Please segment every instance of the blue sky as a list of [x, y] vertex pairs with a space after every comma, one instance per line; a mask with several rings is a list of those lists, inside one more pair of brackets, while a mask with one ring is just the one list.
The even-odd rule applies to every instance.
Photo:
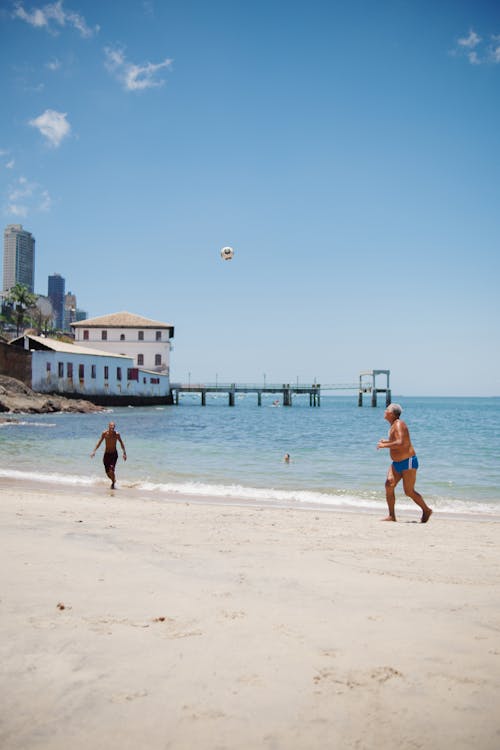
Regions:
[[[235, 381], [312, 382], [332, 383], [356, 380], [361, 369], [391, 369], [393, 392], [405, 395], [500, 395], [499, 288], [500, 202], [500, 4], [481, 0], [405, 1], [186, 0], [70, 0], [52, 3], [0, 1], [0, 69], [3, 110], [0, 122], [0, 207], [3, 224], [20, 223], [37, 237], [36, 292], [47, 294], [47, 276], [57, 271], [91, 317], [124, 309], [176, 325], [171, 375], [176, 379]], [[236, 249], [233, 261], [222, 262], [218, 251], [228, 244]]]

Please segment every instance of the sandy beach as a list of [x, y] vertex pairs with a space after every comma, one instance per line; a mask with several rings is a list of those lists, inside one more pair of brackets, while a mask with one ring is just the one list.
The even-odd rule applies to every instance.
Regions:
[[398, 524], [382, 523], [373, 514], [291, 510], [184, 501], [160, 502], [126, 490], [76, 490], [11, 482], [0, 488], [1, 535], [1, 705], [0, 744], [3, 750], [117, 748], [234, 750], [238, 749], [395, 748], [458, 748], [496, 750], [500, 745], [499, 691], [500, 680], [500, 522], [449, 519], [435, 514], [427, 526], [415, 523], [419, 513], [402, 516]]

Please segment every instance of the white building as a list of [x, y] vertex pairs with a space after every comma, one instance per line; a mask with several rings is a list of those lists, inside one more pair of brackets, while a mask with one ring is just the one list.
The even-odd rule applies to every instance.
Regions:
[[119, 312], [78, 322], [71, 323], [75, 336], [75, 342], [81, 347], [90, 347], [94, 349], [101, 349], [118, 355], [132, 358], [136, 367], [143, 367], [152, 371], [169, 375], [170, 369], [170, 360], [171, 340], [174, 336], [174, 326], [127, 312]]
[[102, 350], [59, 341], [51, 338], [27, 334], [11, 342], [11, 346], [20, 346], [31, 353], [31, 386], [34, 391], [86, 398], [94, 402], [107, 405], [114, 404], [133, 404], [168, 403], [171, 399], [169, 377], [164, 374], [137, 367], [133, 357], [106, 352]]

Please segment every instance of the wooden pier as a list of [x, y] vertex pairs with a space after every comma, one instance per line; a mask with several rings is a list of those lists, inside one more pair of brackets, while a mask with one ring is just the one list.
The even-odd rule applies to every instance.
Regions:
[[[171, 383], [171, 392], [174, 404], [178, 406], [180, 394], [200, 394], [201, 406], [206, 406], [207, 394], [226, 394], [228, 399], [228, 405], [234, 408], [237, 394], [256, 394], [258, 407], [262, 405], [262, 396], [268, 394], [279, 396], [273, 403], [274, 405], [291, 407], [295, 396], [309, 396], [309, 406], [318, 408], [321, 404], [321, 391], [358, 391], [358, 405], [363, 406], [363, 394], [371, 394], [371, 403], [372, 407], [377, 407], [377, 393], [386, 393], [386, 406], [391, 402], [391, 393], [389, 384], [390, 370], [371, 370], [360, 374], [359, 383], [349, 383], [321, 385], [317, 383], [307, 384], [261, 384], [229, 383]], [[378, 375], [386, 375], [386, 387], [376, 387], [376, 379]]]
[[[261, 407], [263, 394], [271, 394], [281, 396], [282, 406], [292, 406], [294, 395], [308, 395], [310, 407], [319, 407], [321, 399], [321, 385], [315, 383], [310, 385], [288, 384], [266, 384], [266, 385], [229, 383], [205, 384], [187, 384], [171, 383], [174, 404], [179, 405], [179, 397], [181, 393], [199, 393], [201, 397], [201, 405], [206, 406], [207, 394], [228, 394], [228, 406], [235, 406], [236, 394], [247, 394], [252, 393], [257, 395], [257, 404]], [[280, 400], [276, 399], [275, 405], [281, 405]]]

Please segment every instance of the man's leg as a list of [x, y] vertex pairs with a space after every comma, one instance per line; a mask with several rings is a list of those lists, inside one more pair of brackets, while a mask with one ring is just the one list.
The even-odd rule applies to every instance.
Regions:
[[389, 516], [382, 520], [387, 521], [396, 521], [395, 510], [395, 488], [401, 479], [401, 475], [397, 472], [396, 472], [391, 464], [389, 468], [385, 484], [386, 498], [389, 511]]
[[426, 523], [432, 513], [432, 509], [426, 504], [422, 496], [415, 490], [415, 486], [417, 471], [416, 469], [409, 469], [403, 472], [403, 484], [405, 495], [411, 498], [422, 510], [421, 522]]

